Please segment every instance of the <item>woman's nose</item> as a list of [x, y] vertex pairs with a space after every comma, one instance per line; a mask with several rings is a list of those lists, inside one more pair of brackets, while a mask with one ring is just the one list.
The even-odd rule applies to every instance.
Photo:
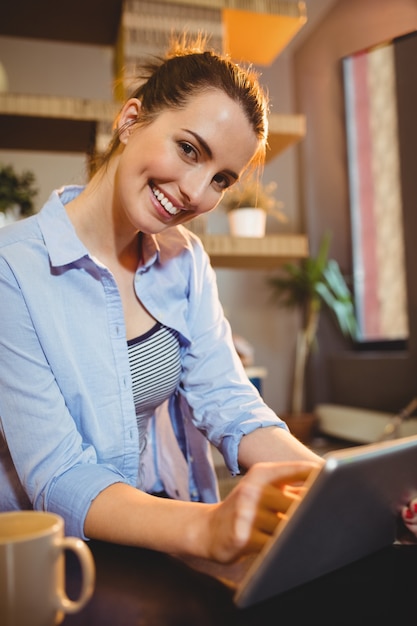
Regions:
[[200, 207], [208, 196], [210, 190], [211, 176], [205, 172], [202, 171], [198, 172], [193, 170], [182, 178], [180, 186], [181, 193], [184, 199], [184, 205], [189, 207], [191, 209], [195, 209]]

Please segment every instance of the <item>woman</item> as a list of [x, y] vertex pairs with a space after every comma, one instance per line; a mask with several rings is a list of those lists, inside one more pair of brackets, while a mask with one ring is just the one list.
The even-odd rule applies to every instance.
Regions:
[[[112, 145], [106, 158], [85, 188], [67, 187], [54, 192], [39, 214], [2, 230], [0, 238], [0, 296], [3, 304], [0, 344], [0, 412], [2, 426], [0, 500], [2, 509], [30, 508], [51, 510], [63, 516], [69, 534], [230, 562], [263, 546], [293, 499], [298, 497], [300, 485], [321, 460], [290, 435], [284, 423], [267, 407], [246, 377], [233, 347], [230, 330], [219, 303], [214, 273], [199, 240], [180, 225], [215, 208], [225, 192], [249, 167], [262, 163], [267, 135], [267, 103], [255, 76], [217, 55], [177, 44], [169, 56], [146, 67], [141, 85], [121, 109]], [[208, 441], [221, 451], [232, 474], [242, 467], [249, 470], [224, 502], [219, 503]]]

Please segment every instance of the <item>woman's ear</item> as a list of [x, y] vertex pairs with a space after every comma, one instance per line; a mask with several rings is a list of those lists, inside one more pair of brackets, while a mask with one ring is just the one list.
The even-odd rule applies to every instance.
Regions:
[[139, 99], [135, 98], [130, 98], [124, 105], [119, 114], [117, 121], [117, 127], [119, 135], [119, 138], [122, 143], [126, 143], [131, 133], [132, 128], [133, 124], [137, 121], [140, 113], [141, 107], [141, 103]]

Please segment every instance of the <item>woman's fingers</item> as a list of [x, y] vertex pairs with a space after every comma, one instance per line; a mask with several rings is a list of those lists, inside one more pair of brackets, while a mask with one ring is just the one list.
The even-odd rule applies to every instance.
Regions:
[[283, 506], [284, 512], [294, 499], [299, 499], [306, 489], [305, 482], [313, 472], [319, 471], [320, 466], [310, 462], [294, 462], [292, 463], [261, 463], [252, 467], [245, 478], [251, 481], [254, 485], [263, 486], [265, 489], [264, 494], [277, 498], [271, 505], [280, 507]]
[[319, 469], [319, 465], [312, 462], [301, 461], [299, 462], [284, 462], [280, 463], [274, 462], [269, 462], [257, 463], [248, 470], [246, 477], [250, 476], [252, 480], [264, 484], [271, 484], [279, 487], [285, 485], [302, 485], [309, 476], [313, 470]]
[[252, 466], [220, 505], [212, 510], [211, 521], [209, 525], [211, 538], [209, 543], [212, 557], [222, 562], [231, 562], [249, 553], [259, 551], [269, 539], [293, 502], [301, 497], [305, 489], [303, 485], [311, 473], [319, 468], [317, 464], [310, 462], [286, 462], [284, 463], [260, 463]]
[[[306, 487], [300, 486], [290, 485], [286, 484], [272, 485], [267, 485], [263, 488], [262, 497], [262, 504], [259, 508], [255, 522], [258, 529], [264, 533], [270, 535], [274, 533], [277, 526], [282, 520], [286, 518], [286, 514], [289, 508], [295, 501], [299, 501], [306, 491]], [[296, 481], [300, 480], [300, 474], [297, 474]]]
[[233, 492], [229, 495], [228, 500], [234, 511], [235, 536], [243, 553], [259, 550], [269, 539], [293, 502], [301, 497], [304, 482], [318, 466], [309, 462], [295, 462], [293, 463], [260, 463], [253, 466], [241, 480]]
[[296, 462], [290, 464], [264, 463], [258, 464], [252, 467], [242, 481], [246, 481], [245, 492], [247, 499], [256, 509], [255, 523], [265, 519], [268, 520], [266, 528], [275, 527], [279, 520], [278, 514], [286, 513], [293, 502], [300, 499], [305, 491], [304, 482], [318, 466], [312, 463], [300, 463]]

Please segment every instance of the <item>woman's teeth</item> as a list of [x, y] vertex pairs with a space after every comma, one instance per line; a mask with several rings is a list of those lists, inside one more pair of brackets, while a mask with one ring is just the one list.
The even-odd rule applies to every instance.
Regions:
[[176, 208], [164, 195], [162, 192], [154, 187], [152, 187], [152, 190], [154, 195], [167, 212], [172, 215], [177, 215], [180, 211], [180, 209]]

